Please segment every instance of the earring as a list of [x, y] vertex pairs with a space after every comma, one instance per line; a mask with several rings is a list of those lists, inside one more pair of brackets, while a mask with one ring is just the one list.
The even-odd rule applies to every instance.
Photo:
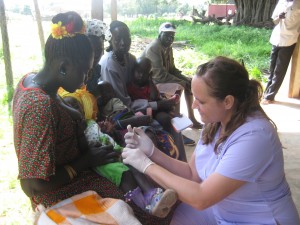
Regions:
[[66, 72], [62, 70], [60, 70], [60, 74], [63, 76], [66, 76]]

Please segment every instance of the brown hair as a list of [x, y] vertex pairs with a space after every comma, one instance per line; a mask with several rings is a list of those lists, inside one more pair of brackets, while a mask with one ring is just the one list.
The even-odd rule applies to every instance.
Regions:
[[[234, 113], [224, 129], [226, 131], [218, 139], [215, 146], [215, 151], [221, 143], [225, 141], [233, 132], [245, 122], [247, 117], [253, 114], [254, 112], [259, 111], [269, 120], [275, 125], [266, 114], [260, 105], [260, 100], [263, 93], [263, 89], [260, 83], [253, 79], [249, 80], [249, 74], [243, 65], [236, 61], [222, 56], [219, 56], [199, 66], [196, 72], [196, 76], [201, 77], [208, 87], [210, 96], [220, 100], [224, 100], [226, 96], [231, 95], [235, 98]], [[207, 144], [212, 143], [215, 135], [220, 126], [220, 121], [215, 123], [210, 123], [205, 126], [202, 133], [202, 143]]]

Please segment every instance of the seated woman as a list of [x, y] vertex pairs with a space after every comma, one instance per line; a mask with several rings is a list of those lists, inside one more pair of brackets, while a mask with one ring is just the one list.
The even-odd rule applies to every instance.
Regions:
[[[52, 20], [52, 31], [47, 40], [45, 47], [45, 63], [43, 69], [37, 73], [30, 73], [23, 77], [17, 86], [14, 94], [13, 103], [14, 143], [19, 165], [19, 177], [21, 186], [26, 195], [30, 198], [33, 209], [40, 204], [46, 207], [51, 206], [60, 201], [90, 190], [96, 192], [103, 197], [123, 199], [124, 193], [108, 180], [100, 176], [89, 168], [102, 165], [116, 160], [118, 154], [112, 151], [110, 146], [95, 147], [80, 149], [77, 136], [84, 131], [76, 126], [65, 104], [57, 94], [58, 88], [61, 87], [69, 92], [73, 92], [82, 86], [86, 80], [87, 75], [93, 64], [93, 51], [90, 41], [84, 33], [85, 27], [81, 18], [76, 12], [66, 12], [54, 16]], [[142, 224], [169, 224], [170, 218], [161, 219], [151, 216], [132, 203], [129, 203]]]

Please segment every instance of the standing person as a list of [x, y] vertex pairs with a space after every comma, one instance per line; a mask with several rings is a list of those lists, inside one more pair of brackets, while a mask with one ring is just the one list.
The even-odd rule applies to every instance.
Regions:
[[279, 0], [272, 15], [272, 19], [276, 26], [274, 28], [271, 35], [270, 42], [272, 45], [272, 49], [270, 59], [270, 74], [268, 80], [267, 86], [266, 86], [263, 99], [261, 103], [265, 105], [269, 104], [274, 102], [275, 97], [284, 79], [290, 61], [295, 47], [297, 42], [300, 30], [300, 2], [296, 0], [293, 4], [293, 0]]
[[282, 148], [275, 126], [263, 110], [259, 102], [262, 95], [262, 86], [255, 80], [249, 80], [248, 72], [241, 64], [234, 60], [223, 57], [218, 57], [199, 66], [192, 81], [192, 89], [195, 99], [193, 103], [193, 108], [198, 110], [202, 120], [205, 124], [200, 139], [189, 163], [179, 162], [160, 153], [153, 145], [146, 135], [139, 128], [128, 128], [129, 132], [125, 135], [127, 146], [122, 152], [123, 162], [131, 165], [149, 176], [164, 188], [171, 188], [176, 191], [182, 203], [176, 210], [172, 220], [171, 225], [243, 224], [294, 225], [300, 224], [299, 216], [291, 196], [291, 192], [284, 173], [284, 164]]
[[[203, 127], [196, 119], [192, 108], [193, 96], [191, 92], [191, 78], [183, 75], [181, 71], [177, 69], [174, 62], [172, 45], [174, 41], [176, 31], [176, 27], [169, 22], [161, 24], [159, 28], [159, 33], [158, 38], [153, 41], [147, 46], [142, 55], [150, 59], [152, 63], [153, 79], [154, 82], [157, 86], [161, 94], [173, 95], [176, 93], [181, 96], [183, 90], [187, 106], [188, 116], [193, 123], [193, 128], [200, 129]], [[177, 104], [176, 111], [179, 115], [180, 108], [180, 104]]]
[[[18, 161], [20, 183], [23, 191], [30, 198], [33, 210], [40, 204], [47, 208], [60, 201], [89, 190], [96, 191], [100, 196], [113, 198], [122, 199], [124, 194], [111, 182], [95, 173], [89, 168], [106, 164], [115, 161], [117, 154], [112, 151], [111, 147], [104, 146], [80, 149], [78, 141], [78, 135], [83, 132], [76, 124], [62, 100], [56, 93], [60, 87], [69, 92], [73, 92], [81, 87], [87, 79], [87, 74], [92, 67], [94, 55], [91, 44], [85, 33], [85, 27], [82, 19], [78, 13], [74, 12], [58, 13], [52, 20], [52, 31], [45, 44], [45, 60], [44, 67], [37, 73], [29, 73], [21, 79], [15, 90], [13, 101], [13, 116], [14, 144]], [[163, 220], [149, 215], [133, 204], [130, 204], [142, 224], [169, 224], [169, 217]]]

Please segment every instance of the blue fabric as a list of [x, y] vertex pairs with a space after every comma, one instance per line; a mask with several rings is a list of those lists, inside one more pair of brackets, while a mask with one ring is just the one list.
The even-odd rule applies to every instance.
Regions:
[[200, 178], [204, 180], [213, 173], [217, 173], [230, 178], [238, 180], [246, 181], [246, 184], [224, 199], [212, 207], [214, 211], [214, 215], [220, 224], [276, 224], [276, 220], [281, 224], [300, 224], [299, 217], [295, 206], [292, 200], [290, 190], [284, 174], [282, 146], [276, 131], [269, 121], [257, 115], [256, 117], [248, 118], [247, 122], [240, 127], [221, 144], [218, 149], [219, 154], [214, 154], [214, 145], [219, 134], [217, 132], [214, 142], [208, 145], [201, 144], [201, 138], [195, 150], [196, 157], [195, 161], [197, 170]]

